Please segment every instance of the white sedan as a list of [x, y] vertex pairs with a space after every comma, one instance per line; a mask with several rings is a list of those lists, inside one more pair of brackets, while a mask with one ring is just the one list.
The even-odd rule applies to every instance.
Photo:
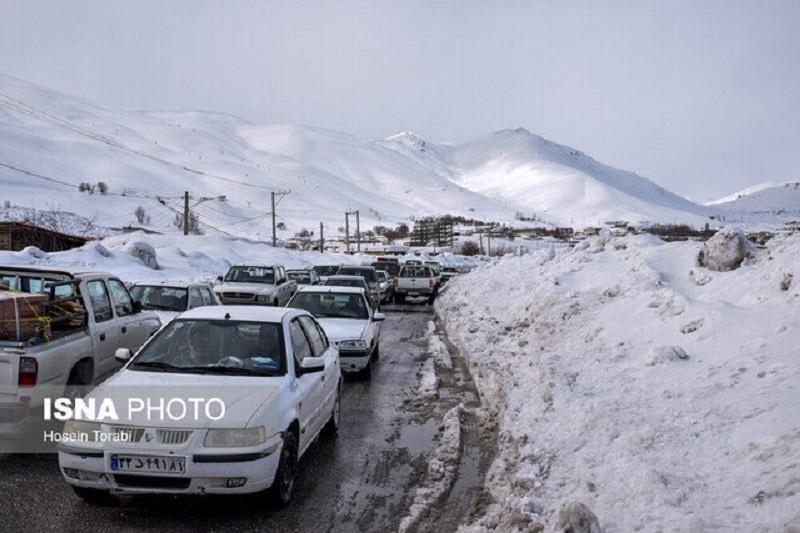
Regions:
[[338, 346], [342, 372], [358, 372], [366, 377], [370, 376], [373, 360], [379, 358], [381, 322], [385, 320], [385, 316], [373, 309], [370, 298], [363, 288], [357, 287], [327, 286], [302, 287], [289, 302], [287, 306], [306, 310], [317, 318], [330, 339]]
[[[277, 504], [286, 506], [291, 498], [298, 460], [326, 427], [334, 436], [339, 423], [341, 382], [338, 351], [314, 318], [303, 310], [254, 306], [219, 306], [199, 308], [182, 314], [166, 326], [132, 357], [129, 350], [120, 349], [116, 357], [128, 363], [121, 371], [95, 389], [84, 401], [94, 400], [96, 410], [90, 420], [72, 419], [66, 423], [59, 451], [59, 465], [65, 479], [83, 499], [92, 503], [104, 503], [115, 493], [148, 493], [193, 494], [251, 493], [268, 489]], [[115, 412], [109, 414], [109, 401]]]

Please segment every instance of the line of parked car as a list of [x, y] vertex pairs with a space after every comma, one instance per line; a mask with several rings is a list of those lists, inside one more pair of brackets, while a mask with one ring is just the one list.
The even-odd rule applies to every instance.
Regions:
[[323, 430], [335, 436], [340, 421], [342, 373], [354, 372], [367, 378], [380, 354], [381, 303], [420, 295], [432, 302], [446, 277], [433, 265], [380, 261], [370, 266], [325, 266], [290, 271], [279, 265], [234, 265], [216, 283], [138, 283], [128, 288], [115, 275], [59, 269], [0, 267], [0, 288], [13, 295], [45, 295], [41, 310], [48, 328], [24, 338], [0, 338], [0, 426], [5, 428], [42, 408], [45, 392], [93, 385], [112, 372], [87, 398], [111, 398], [126, 403], [134, 393], [150, 403], [165, 391], [178, 396], [205, 394], [219, 397], [227, 407], [224, 418], [216, 420], [207, 415], [194, 420], [146, 420], [138, 413], [113, 421], [71, 419], [65, 423], [64, 434], [82, 437], [59, 446], [59, 463], [63, 476], [79, 496], [90, 503], [105, 503], [117, 493], [247, 493], [267, 490], [279, 506], [290, 502], [298, 460]]

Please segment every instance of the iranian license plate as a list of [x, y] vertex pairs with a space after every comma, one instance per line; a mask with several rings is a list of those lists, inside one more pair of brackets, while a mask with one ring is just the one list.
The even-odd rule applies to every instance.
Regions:
[[185, 474], [185, 457], [177, 456], [155, 456], [135, 455], [113, 454], [110, 459], [112, 471], [127, 472], [145, 472], [160, 473]]

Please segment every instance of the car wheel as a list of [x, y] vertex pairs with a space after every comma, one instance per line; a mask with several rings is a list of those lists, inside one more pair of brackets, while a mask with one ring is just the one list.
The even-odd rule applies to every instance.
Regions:
[[295, 435], [291, 430], [287, 430], [284, 437], [278, 466], [273, 483], [269, 490], [272, 502], [276, 507], [281, 508], [285, 507], [290, 503], [294, 486], [297, 466], [297, 444]]
[[435, 299], [435, 293], [428, 298], [428, 304], [431, 305], [434, 303]]
[[118, 499], [106, 490], [72, 486], [73, 492], [85, 502], [91, 505], [100, 506], [111, 506], [117, 503]]
[[332, 412], [330, 417], [324, 428], [324, 432], [331, 438], [336, 438], [340, 424], [341, 412], [341, 387], [337, 387], [336, 395]]
[[376, 342], [376, 344], [373, 350], [373, 357], [375, 360], [379, 359], [380, 355], [380, 347], [379, 342]]
[[405, 303], [405, 295], [401, 293], [395, 294], [394, 299], [394, 300], [396, 304], [401, 304]]
[[364, 380], [369, 380], [371, 379], [373, 362], [371, 356], [365, 368], [362, 369], [359, 373], [359, 377]]

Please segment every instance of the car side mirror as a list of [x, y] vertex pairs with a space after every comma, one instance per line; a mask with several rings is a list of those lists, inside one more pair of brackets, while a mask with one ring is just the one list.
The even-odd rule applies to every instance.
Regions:
[[128, 348], [118, 348], [115, 353], [115, 360], [121, 363], [126, 363], [130, 360], [132, 356], [132, 351]]
[[373, 321], [378, 322], [384, 321], [386, 317], [385, 316], [383, 313], [377, 312], [373, 314]]
[[142, 312], [142, 305], [140, 301], [133, 300], [132, 305], [132, 312], [133, 314], [137, 314]]
[[306, 357], [301, 360], [300, 365], [301, 374], [320, 372], [324, 370], [325, 366], [325, 360], [321, 357]]
[[218, 282], [223, 282], [224, 279], [223, 276], [219, 275], [221, 276], [217, 276], [217, 278], [216, 278]]

